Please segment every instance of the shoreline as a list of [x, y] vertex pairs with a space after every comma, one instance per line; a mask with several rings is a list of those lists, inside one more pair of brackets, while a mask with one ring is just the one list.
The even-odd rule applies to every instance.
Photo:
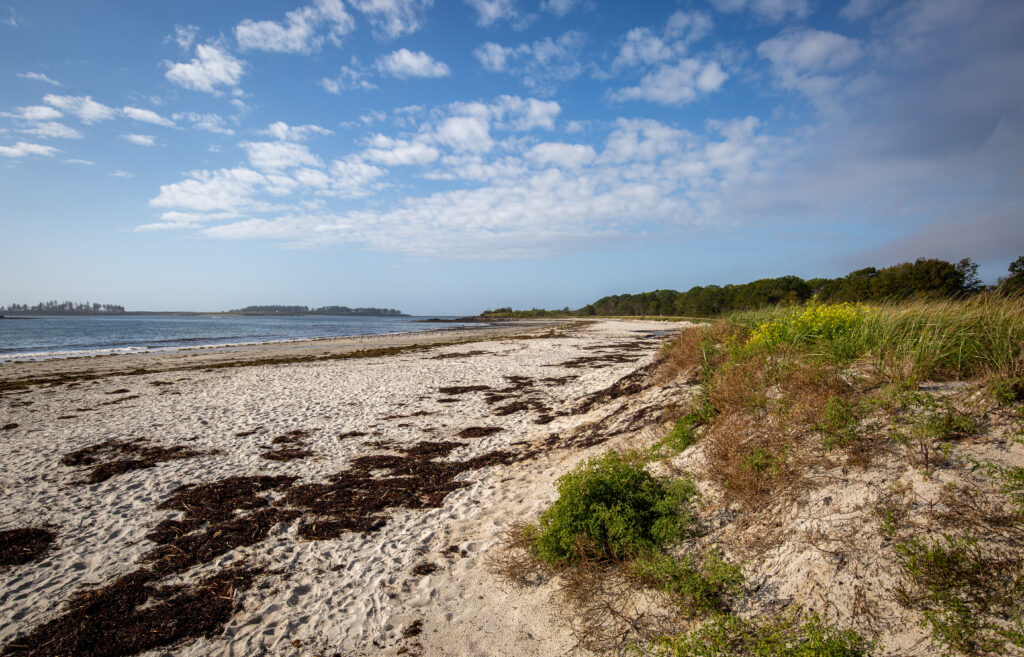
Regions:
[[[562, 626], [550, 616], [552, 587], [510, 592], [487, 568], [488, 555], [514, 521], [534, 515], [552, 500], [555, 480], [575, 463], [655, 418], [680, 389], [652, 385], [648, 372], [670, 325], [632, 322], [541, 323], [524, 326], [412, 334], [351, 338], [332, 345], [262, 346], [215, 354], [137, 355], [3, 365], [2, 381], [20, 368], [36, 380], [92, 365], [91, 376], [62, 383], [41, 381], [0, 394], [0, 406], [12, 427], [3, 431], [8, 454], [0, 467], [0, 488], [7, 494], [0, 530], [32, 526], [49, 527], [56, 540], [39, 561], [0, 571], [0, 590], [20, 590], [19, 597], [0, 600], [0, 646], [29, 641], [51, 623], [60, 636], [89, 636], [90, 626], [66, 635], [64, 627], [89, 620], [66, 616], [75, 593], [88, 583], [112, 597], [109, 608], [119, 608], [122, 577], [142, 577], [181, 587], [186, 594], [232, 601], [212, 634], [173, 640], [141, 655], [324, 654], [376, 655], [383, 649], [419, 654], [538, 656], [564, 653], [573, 647]], [[237, 535], [213, 518], [209, 531], [189, 518], [188, 487], [237, 486], [258, 476], [269, 488], [219, 512], [245, 529]], [[190, 532], [180, 539], [214, 547], [203, 558], [163, 527]], [[136, 626], [125, 621], [105, 641]], [[323, 358], [361, 352], [379, 357]], [[293, 360], [265, 362], [272, 354]], [[214, 580], [229, 588], [203, 587]]]

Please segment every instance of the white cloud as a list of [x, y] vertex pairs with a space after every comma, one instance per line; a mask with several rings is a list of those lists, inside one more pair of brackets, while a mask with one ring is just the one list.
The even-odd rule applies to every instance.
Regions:
[[123, 134], [122, 138], [136, 145], [149, 147], [155, 145], [155, 137], [150, 135], [134, 134]]
[[91, 166], [95, 165], [95, 162], [87, 160], [81, 159], [66, 159], [61, 162], [67, 164], [87, 166]]
[[184, 26], [182, 25], [175, 25], [174, 30], [175, 32], [172, 38], [183, 51], [188, 51], [194, 42], [200, 30], [199, 26], [191, 25]]
[[110, 174], [112, 177], [125, 178], [133, 178], [134, 174], [130, 172], [122, 170], [116, 170]]
[[83, 136], [73, 128], [57, 122], [41, 122], [29, 129], [22, 130], [22, 132], [46, 138], [56, 138], [79, 139]]
[[174, 122], [150, 110], [125, 106], [121, 111], [123, 115], [136, 121], [148, 123], [164, 127], [175, 127]]
[[711, 0], [713, 6], [719, 11], [727, 13], [732, 13], [744, 10], [749, 10], [765, 20], [776, 22], [782, 21], [791, 14], [795, 18], [805, 18], [810, 12], [808, 0]]
[[378, 88], [374, 84], [365, 79], [365, 75], [357, 59], [353, 57], [349, 65], [342, 66], [339, 72], [339, 75], [334, 78], [323, 78], [320, 83], [323, 88], [330, 93], [334, 94], [338, 94], [343, 90], [350, 90], [355, 89], [370, 90]]
[[349, 0], [350, 4], [356, 9], [364, 14], [375, 28], [375, 32], [379, 37], [394, 38], [412, 33], [418, 30], [422, 22], [425, 11], [432, 6], [434, 0]]
[[489, 126], [486, 121], [474, 116], [458, 116], [445, 119], [437, 129], [435, 136], [437, 141], [452, 148], [457, 151], [486, 152], [492, 148], [494, 143], [489, 133]]
[[515, 0], [466, 0], [466, 3], [475, 9], [478, 14], [477, 24], [481, 26], [488, 26], [500, 20], [511, 20], [516, 18], [518, 14], [515, 4]]
[[55, 86], [62, 86], [60, 82], [50, 78], [45, 74], [34, 72], [18, 73], [16, 77], [40, 81]]
[[728, 76], [715, 61], [703, 63], [695, 59], [684, 59], [673, 65], [665, 65], [644, 77], [637, 86], [620, 89], [612, 94], [612, 99], [617, 101], [644, 100], [667, 105], [679, 105], [694, 101], [698, 96], [699, 92], [710, 93], [718, 90]]
[[776, 37], [759, 44], [757, 51], [760, 56], [771, 61], [778, 84], [784, 88], [797, 90], [803, 93], [820, 109], [836, 108], [842, 104], [838, 92], [843, 82], [842, 72], [858, 60], [864, 54], [859, 41], [835, 33], [806, 28], [795, 30], [786, 30]]
[[527, 154], [528, 158], [541, 165], [551, 165], [571, 169], [577, 169], [592, 162], [596, 158], [596, 153], [592, 146], [586, 145], [549, 142], [534, 145]]
[[506, 47], [499, 44], [489, 42], [476, 49], [473, 54], [487, 70], [494, 72], [507, 72], [520, 77], [523, 84], [539, 93], [549, 94], [553, 92], [556, 83], [573, 79], [579, 76], [584, 69], [581, 59], [581, 52], [586, 40], [586, 34], [572, 29], [556, 39], [547, 38], [528, 44], [524, 43], [514, 47]]
[[220, 85], [236, 87], [244, 73], [243, 62], [213, 44], [200, 44], [195, 47], [196, 57], [187, 63], [176, 63], [164, 62], [169, 67], [165, 75], [168, 80], [185, 88], [212, 93], [218, 93], [216, 87]]
[[0, 145], [0, 156], [11, 158], [20, 158], [32, 155], [38, 155], [48, 157], [52, 157], [55, 153], [59, 152], [59, 149], [43, 145], [23, 142], [19, 142], [11, 146], [4, 146]]
[[259, 132], [273, 137], [278, 140], [285, 141], [303, 141], [313, 135], [329, 135], [334, 133], [331, 130], [315, 125], [290, 126], [282, 121], [278, 121], [269, 125], [267, 129]]
[[681, 11], [677, 11], [669, 17], [664, 28], [659, 35], [648, 27], [639, 27], [631, 29], [622, 40], [619, 53], [613, 64], [613, 68], [633, 67], [658, 64], [685, 55], [690, 45], [706, 36], [711, 31], [712, 21], [708, 15], [700, 12], [689, 13]]
[[90, 96], [81, 97], [71, 96], [61, 96], [48, 94], [43, 97], [44, 102], [65, 112], [76, 116], [86, 124], [90, 124], [115, 118], [118, 113], [112, 108], [92, 100]]
[[401, 79], [412, 77], [421, 77], [436, 78], [450, 76], [450, 70], [446, 63], [435, 60], [429, 55], [423, 51], [413, 52], [403, 48], [377, 59], [377, 65], [379, 71]]
[[509, 57], [515, 54], [515, 48], [507, 48], [496, 43], [488, 42], [475, 50], [473, 54], [479, 60], [486, 70], [493, 72], [504, 72], [507, 68]]
[[330, 26], [327, 36], [335, 45], [339, 44], [342, 37], [351, 32], [355, 25], [352, 17], [348, 14], [340, 0], [318, 0], [314, 4], [302, 7], [286, 13], [284, 24], [271, 21], [255, 21], [248, 19], [241, 21], [235, 29], [236, 40], [242, 49], [255, 49], [273, 52], [308, 53], [320, 48], [325, 38], [318, 33], [320, 25], [325, 23]]
[[61, 118], [64, 114], [51, 106], [28, 106], [18, 108], [18, 114], [14, 115], [8, 115], [28, 121], [43, 121]]
[[250, 169], [241, 167], [233, 169], [221, 169], [216, 171], [200, 170], [189, 172], [188, 179], [180, 182], [161, 186], [158, 195], [149, 201], [150, 207], [163, 208], [175, 208], [201, 212], [213, 212], [218, 211], [235, 212], [252, 204], [252, 199], [258, 188], [266, 183], [266, 179], [262, 174]]
[[858, 40], [835, 33], [811, 29], [785, 31], [777, 37], [766, 41], [758, 46], [758, 54], [768, 59], [776, 66], [808, 71], [829, 70], [836, 70], [848, 67], [863, 54]]
[[303, 166], [323, 166], [319, 158], [312, 154], [305, 145], [292, 142], [277, 141], [275, 142], [242, 142], [240, 145], [246, 152], [250, 162], [255, 168], [265, 171], [275, 171], [287, 168]]
[[554, 129], [554, 123], [555, 119], [561, 111], [560, 105], [555, 101], [544, 101], [533, 98], [523, 99], [517, 96], [501, 95], [490, 108], [496, 121], [498, 121], [497, 127], [509, 127], [516, 130], [530, 130], [537, 128]]
[[232, 135], [236, 132], [232, 129], [227, 127], [223, 118], [215, 113], [209, 113], [203, 114], [192, 112], [178, 113], [171, 116], [176, 121], [181, 121], [186, 120], [192, 123], [195, 128], [217, 134]]
[[543, 11], [549, 12], [559, 16], [565, 16], [575, 7], [579, 4], [579, 0], [542, 0], [540, 7]]
[[440, 155], [438, 150], [428, 144], [418, 141], [414, 142], [392, 138], [378, 134], [372, 137], [368, 148], [362, 154], [368, 160], [387, 166], [420, 165], [436, 161]]
[[330, 176], [330, 189], [333, 195], [345, 198], [356, 198], [365, 196], [371, 193], [374, 181], [386, 175], [386, 171], [378, 167], [368, 164], [358, 157], [351, 156], [344, 160], [336, 160], [332, 161], [329, 168]]
[[15, 11], [13, 7], [8, 7], [8, 15], [1, 21], [8, 26], [17, 28], [24, 23], [23, 17]]

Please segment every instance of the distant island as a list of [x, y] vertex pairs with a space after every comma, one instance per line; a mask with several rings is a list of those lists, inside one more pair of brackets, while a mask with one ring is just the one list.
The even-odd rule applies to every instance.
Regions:
[[228, 311], [211, 313], [191, 311], [182, 312], [126, 311], [122, 305], [67, 301], [63, 302], [49, 301], [33, 305], [13, 303], [5, 307], [0, 305], [0, 315], [167, 315], [179, 316], [198, 315], [252, 315], [265, 316], [269, 315], [292, 316], [306, 315], [341, 316], [410, 317], [399, 310], [384, 308], [352, 308], [334, 305], [315, 308], [295, 305], [254, 305]]
[[0, 306], [0, 314], [67, 315], [105, 315], [126, 314], [125, 309], [122, 305], [64, 301], [66, 302], [49, 301], [39, 303], [33, 306], [25, 304], [12, 304], [6, 307]]
[[336, 316], [373, 316], [406, 317], [410, 316], [396, 309], [376, 308], [350, 308], [346, 306], [325, 306], [311, 309], [307, 306], [277, 305], [255, 305], [227, 311], [231, 314], [256, 315], [313, 315]]

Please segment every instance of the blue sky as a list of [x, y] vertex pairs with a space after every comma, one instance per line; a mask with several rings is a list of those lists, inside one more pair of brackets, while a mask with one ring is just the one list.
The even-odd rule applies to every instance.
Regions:
[[1024, 250], [1024, 8], [1020, 0], [730, 0], [622, 3], [581, 0], [311, 0], [307, 2], [0, 2], [0, 304], [57, 298], [122, 304], [131, 309], [221, 309], [259, 303], [376, 305], [418, 313], [471, 313], [490, 307], [578, 307], [607, 294], [747, 281], [777, 275], [830, 276], [920, 257], [973, 258], [991, 282]]

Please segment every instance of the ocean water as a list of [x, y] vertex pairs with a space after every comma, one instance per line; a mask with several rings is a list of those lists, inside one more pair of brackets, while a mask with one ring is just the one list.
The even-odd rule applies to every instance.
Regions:
[[479, 324], [417, 322], [422, 317], [282, 316], [265, 317], [200, 315], [196, 316], [48, 316], [0, 319], [0, 360], [32, 360], [116, 353], [131, 353], [174, 350], [202, 346], [220, 346], [331, 337], [410, 332]]

